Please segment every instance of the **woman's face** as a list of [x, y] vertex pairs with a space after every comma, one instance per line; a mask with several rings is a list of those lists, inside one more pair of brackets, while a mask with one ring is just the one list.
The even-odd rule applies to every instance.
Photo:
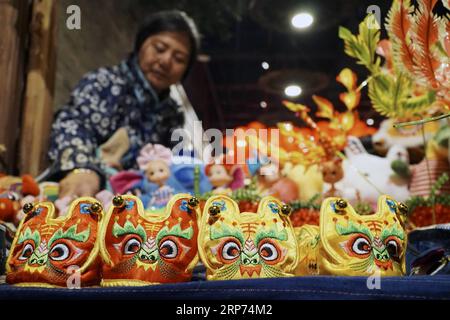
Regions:
[[190, 42], [187, 34], [178, 32], [161, 32], [147, 38], [143, 44], [139, 52], [139, 64], [146, 78], [157, 92], [161, 92], [180, 80], [184, 74], [188, 65], [191, 51]]

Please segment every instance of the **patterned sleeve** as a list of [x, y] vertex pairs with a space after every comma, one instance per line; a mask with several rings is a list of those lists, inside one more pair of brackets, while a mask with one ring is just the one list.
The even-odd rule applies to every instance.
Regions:
[[168, 110], [171, 110], [169, 115], [164, 117], [162, 121], [163, 121], [163, 125], [161, 127], [165, 129], [164, 131], [160, 133], [161, 137], [161, 141], [167, 146], [171, 148], [175, 147], [179, 141], [172, 141], [172, 133], [177, 129], [183, 128], [185, 123], [185, 115], [183, 110], [173, 99], [170, 103], [172, 107]]
[[114, 124], [114, 111], [117, 104], [117, 97], [120, 92], [120, 87], [113, 82], [114, 78], [109, 73], [107, 69], [100, 69], [99, 71], [91, 73], [84, 77], [72, 93], [70, 101], [57, 112], [52, 127], [50, 142], [49, 157], [53, 163], [51, 168], [53, 179], [61, 179], [67, 172], [77, 168], [87, 168], [97, 171], [102, 178], [104, 175], [100, 167], [100, 163], [96, 156], [96, 151], [99, 145], [107, 139], [115, 129]]

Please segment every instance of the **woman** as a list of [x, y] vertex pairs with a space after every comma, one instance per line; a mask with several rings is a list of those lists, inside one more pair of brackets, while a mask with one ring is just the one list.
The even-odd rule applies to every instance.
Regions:
[[169, 96], [169, 87], [184, 78], [195, 60], [200, 41], [197, 29], [193, 21], [185, 13], [178, 11], [165, 11], [151, 15], [147, 21], [140, 29], [137, 34], [133, 53], [118, 65], [110, 68], [101, 68], [86, 75], [71, 94], [70, 100], [57, 114], [52, 127], [51, 142], [49, 156], [53, 163], [50, 174], [53, 179], [60, 179], [60, 198], [67, 196], [93, 196], [103, 184], [105, 177], [99, 160], [96, 156], [96, 151], [100, 145], [106, 141], [119, 129], [125, 129], [131, 146], [120, 162], [124, 170], [134, 165], [139, 149], [147, 143], [157, 143], [169, 146], [172, 131], [184, 125], [184, 115], [180, 108]]

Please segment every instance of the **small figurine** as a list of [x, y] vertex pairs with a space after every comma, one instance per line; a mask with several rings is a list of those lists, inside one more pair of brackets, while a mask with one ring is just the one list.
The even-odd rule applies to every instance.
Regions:
[[162, 145], [156, 144], [148, 144], [143, 147], [137, 159], [137, 161], [141, 170], [145, 171], [145, 175], [148, 181], [157, 185], [158, 189], [152, 192], [150, 196], [150, 200], [146, 206], [146, 208], [161, 208], [167, 205], [168, 202], [174, 193], [174, 189], [166, 185], [166, 183], [170, 176], [170, 166], [172, 158], [172, 154], [170, 150]]
[[21, 217], [21, 200], [29, 196], [35, 197], [39, 195], [40, 193], [39, 185], [35, 181], [31, 175], [24, 175], [21, 177], [10, 176], [8, 175], [0, 176], [0, 221], [11, 223], [18, 227]]
[[321, 164], [321, 169], [323, 177], [323, 181], [330, 184], [330, 189], [324, 194], [324, 198], [331, 197], [337, 197], [341, 196], [341, 192], [334, 185], [344, 177], [344, 173], [342, 165], [342, 159], [338, 158], [334, 158], [336, 159], [326, 161]]
[[[204, 173], [204, 166], [201, 160], [195, 158], [184, 156], [172, 156], [171, 150], [161, 145], [146, 144], [141, 150], [137, 160], [139, 171], [135, 170], [123, 171], [114, 175], [109, 179], [112, 189], [115, 194], [124, 194], [131, 193], [140, 197], [145, 209], [154, 211], [164, 208], [167, 203], [175, 193], [203, 193], [211, 190], [211, 186], [207, 176]], [[198, 187], [197, 192], [194, 188]]]
[[217, 195], [209, 198], [205, 205], [202, 217], [198, 242], [198, 248], [200, 257], [207, 270], [207, 280], [226, 280], [248, 278], [267, 278], [292, 276], [298, 261], [297, 244], [293, 228], [289, 219], [290, 207], [281, 203], [278, 199], [269, 196], [262, 199], [259, 204], [257, 212], [240, 212], [237, 203], [226, 195]]
[[354, 208], [345, 199], [333, 197], [325, 199], [321, 206], [320, 219], [320, 226], [306, 225], [295, 229], [299, 247], [299, 261], [296, 271], [296, 275], [309, 275], [368, 276], [378, 272], [382, 276], [399, 276], [405, 274], [405, 255], [407, 240], [407, 234], [405, 230], [404, 222], [408, 209], [405, 205], [394, 200], [387, 195], [379, 197], [377, 213], [370, 215], [361, 215], [355, 212]]
[[[12, 245], [6, 268], [7, 274], [6, 283], [24, 286], [53, 287], [71, 287], [75, 288], [96, 285], [100, 283], [101, 273], [100, 275], [101, 261], [96, 239], [103, 215], [103, 208], [95, 199], [88, 197], [81, 197], [71, 203], [67, 216], [63, 219], [56, 218], [54, 205], [49, 202], [40, 202], [34, 205], [30, 203], [26, 204], [23, 209], [26, 215], [21, 222]], [[78, 278], [74, 277], [74, 272], [78, 272]]]
[[231, 194], [231, 191], [238, 189], [244, 186], [244, 173], [242, 168], [238, 165], [226, 164], [220, 162], [209, 164], [205, 167], [205, 172], [210, 182], [213, 187], [213, 193], [218, 194]]
[[141, 200], [133, 195], [116, 196], [113, 200], [113, 205], [106, 216], [100, 235], [100, 250], [103, 261], [103, 273], [102, 286], [138, 286], [161, 283], [183, 282], [191, 280], [193, 269], [198, 262], [197, 245], [198, 226], [197, 221], [200, 215], [199, 210], [199, 201], [188, 194], [177, 194], [171, 198], [164, 210], [164, 214], [154, 214], [145, 212]]
[[262, 196], [266, 196], [270, 195], [275, 197], [279, 199], [284, 202], [288, 203], [293, 201], [297, 199], [299, 195], [297, 184], [289, 178], [280, 175], [280, 170], [277, 164], [273, 163], [268, 164], [264, 165], [258, 170], [258, 182], [261, 189], [260, 191]]

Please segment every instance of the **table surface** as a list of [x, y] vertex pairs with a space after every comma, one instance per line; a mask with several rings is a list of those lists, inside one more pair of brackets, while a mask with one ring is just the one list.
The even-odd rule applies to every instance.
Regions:
[[378, 288], [369, 289], [367, 284], [368, 279], [364, 277], [344, 277], [322, 276], [267, 279], [236, 280], [226, 281], [195, 281], [183, 283], [166, 284], [137, 287], [117, 287], [109, 288], [95, 287], [78, 289], [54, 288], [16, 287], [4, 283], [0, 285], [0, 300], [9, 299], [130, 299], [175, 300], [307, 300], [326, 299], [330, 300], [373, 299], [399, 299], [403, 300], [420, 299], [441, 299], [450, 300], [450, 276], [446, 275], [434, 276], [388, 277], [381, 278]]

